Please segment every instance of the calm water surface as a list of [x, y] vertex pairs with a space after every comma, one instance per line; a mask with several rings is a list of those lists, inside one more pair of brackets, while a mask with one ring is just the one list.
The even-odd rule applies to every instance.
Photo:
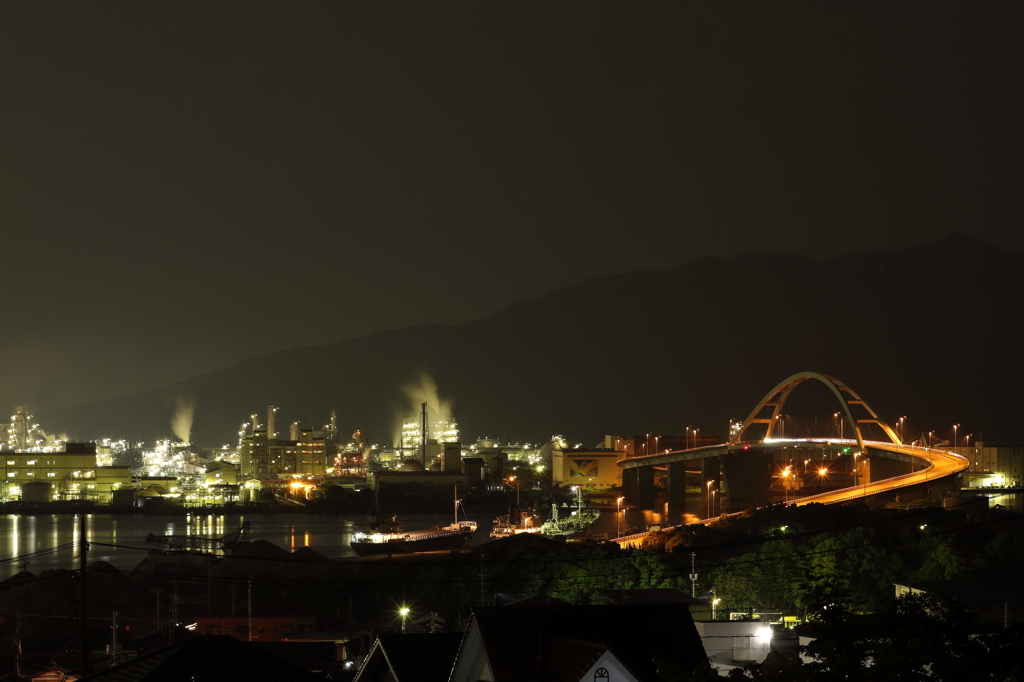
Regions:
[[[364, 521], [363, 515], [339, 516], [332, 515], [276, 514], [169, 516], [88, 514], [86, 518], [86, 534], [90, 542], [89, 561], [105, 561], [122, 570], [132, 570], [153, 550], [161, 545], [146, 545], [147, 535], [189, 535], [221, 537], [237, 529], [243, 521], [250, 521], [252, 540], [261, 539], [292, 551], [306, 545], [329, 558], [355, 557], [349, 543]], [[0, 515], [0, 581], [24, 569], [37, 575], [46, 570], [76, 568], [78, 552], [75, 546], [63, 547], [79, 541], [78, 518], [71, 515]], [[683, 511], [622, 511], [620, 520], [614, 508], [602, 512], [592, 531], [612, 538], [620, 527], [623, 533], [632, 528], [644, 529], [653, 524], [677, 524], [683, 522]], [[401, 518], [406, 530], [417, 530], [450, 523], [452, 517], [426, 514], [404, 514]], [[488, 542], [494, 514], [470, 514], [469, 518], [477, 522], [479, 529], [470, 542], [470, 547]]]
[[[329, 558], [343, 558], [356, 556], [349, 546], [353, 533], [359, 530], [364, 520], [362, 515], [340, 516], [329, 515], [275, 514], [171, 516], [90, 514], [86, 516], [87, 535], [91, 545], [88, 561], [105, 561], [122, 570], [133, 570], [156, 545], [146, 545], [147, 535], [191, 535], [219, 537], [236, 530], [243, 521], [250, 521], [252, 540], [262, 539], [291, 551], [308, 546]], [[0, 515], [0, 581], [22, 570], [36, 574], [53, 569], [77, 568], [77, 548], [61, 546], [79, 541], [77, 518], [69, 515]], [[616, 511], [614, 507], [604, 511], [592, 528], [593, 533], [610, 537], [636, 529], [644, 530], [653, 525], [678, 525], [697, 514], [703, 518], [699, 504], [680, 509], [665, 507], [655, 511]], [[401, 517], [406, 530], [417, 530], [450, 523], [451, 516], [406, 514]], [[475, 546], [488, 542], [494, 514], [470, 514], [469, 518], [477, 522], [479, 529], [469, 544]], [[1024, 511], [1024, 496], [1020, 492], [991, 497], [990, 505], [1000, 504], [1009, 510]], [[37, 556], [26, 556], [55, 549], [59, 550]]]

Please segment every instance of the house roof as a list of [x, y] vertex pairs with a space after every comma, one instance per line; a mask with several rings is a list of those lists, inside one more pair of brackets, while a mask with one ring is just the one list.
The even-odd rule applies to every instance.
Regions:
[[462, 633], [381, 634], [375, 642], [353, 682], [382, 679], [381, 671], [388, 667], [396, 682], [448, 682], [462, 639]]
[[[589, 659], [591, 663], [606, 650], [610, 651], [639, 679], [658, 679], [655, 657], [686, 670], [692, 670], [705, 659], [704, 649], [687, 607], [683, 604], [648, 604], [583, 606], [565, 605], [518, 605], [514, 607], [485, 607], [474, 609], [473, 614], [495, 682], [514, 682], [544, 679], [554, 682], [559, 679], [574, 680], [575, 670]], [[555, 672], [566, 676], [554, 678]]]
[[256, 647], [226, 635], [212, 636], [197, 635], [186, 641], [168, 646], [126, 663], [91, 675], [85, 679], [91, 682], [178, 682], [196, 679], [216, 680], [220, 682], [320, 682], [320, 678], [312, 673]]

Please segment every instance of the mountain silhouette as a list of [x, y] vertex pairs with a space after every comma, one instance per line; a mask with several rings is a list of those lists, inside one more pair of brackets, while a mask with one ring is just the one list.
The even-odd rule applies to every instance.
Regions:
[[39, 419], [47, 428], [84, 440], [108, 437], [150, 440], [171, 434], [170, 419], [179, 396], [197, 402], [191, 440], [209, 448], [236, 442], [239, 425], [272, 405], [281, 406], [276, 429], [286, 435], [289, 421], [321, 427], [333, 407], [343, 430], [361, 429], [371, 442], [391, 441], [399, 412], [415, 414], [419, 406], [403, 409], [401, 387], [425, 372], [435, 379], [442, 397], [452, 399], [464, 443], [485, 436], [533, 443], [560, 433], [571, 442], [597, 443], [605, 434], [682, 433], [689, 424], [708, 434], [725, 434], [729, 418], [742, 419], [772, 386], [796, 371], [818, 371], [837, 377], [859, 393], [887, 421], [906, 414], [910, 430], [944, 433], [956, 422], [976, 439], [1019, 442], [1024, 434], [1020, 419], [1021, 333], [1014, 323], [1024, 288], [1024, 254], [1006, 251], [960, 234], [904, 250], [861, 253], [823, 262], [786, 254], [747, 254], [730, 259], [702, 258], [669, 270], [596, 276], [463, 325], [419, 325], [326, 345], [299, 348], [252, 359], [148, 393], [44, 412]]

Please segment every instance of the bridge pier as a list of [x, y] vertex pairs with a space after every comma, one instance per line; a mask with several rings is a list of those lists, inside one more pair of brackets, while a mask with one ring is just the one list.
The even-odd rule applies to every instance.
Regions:
[[727, 506], [722, 508], [722, 512], [737, 512], [755, 506], [762, 506], [768, 503], [771, 482], [772, 460], [771, 455], [768, 451], [760, 449], [733, 451], [722, 458], [722, 468], [727, 486]]
[[623, 488], [627, 506], [643, 509], [653, 508], [655, 495], [654, 484], [654, 468], [650, 466], [642, 466], [623, 471]]
[[668, 474], [668, 505], [682, 507], [686, 502], [687, 462], [683, 461], [671, 462], [667, 464]]

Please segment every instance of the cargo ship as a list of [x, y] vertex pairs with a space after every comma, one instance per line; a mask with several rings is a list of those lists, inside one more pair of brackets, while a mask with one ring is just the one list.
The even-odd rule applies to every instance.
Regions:
[[477, 528], [476, 522], [467, 520], [459, 521], [458, 514], [461, 503], [456, 493], [454, 504], [454, 519], [452, 524], [444, 527], [434, 526], [426, 530], [404, 531], [396, 514], [381, 514], [377, 512], [371, 515], [369, 533], [355, 533], [350, 545], [357, 555], [362, 556], [401, 554], [435, 551], [457, 550], [464, 549]]

